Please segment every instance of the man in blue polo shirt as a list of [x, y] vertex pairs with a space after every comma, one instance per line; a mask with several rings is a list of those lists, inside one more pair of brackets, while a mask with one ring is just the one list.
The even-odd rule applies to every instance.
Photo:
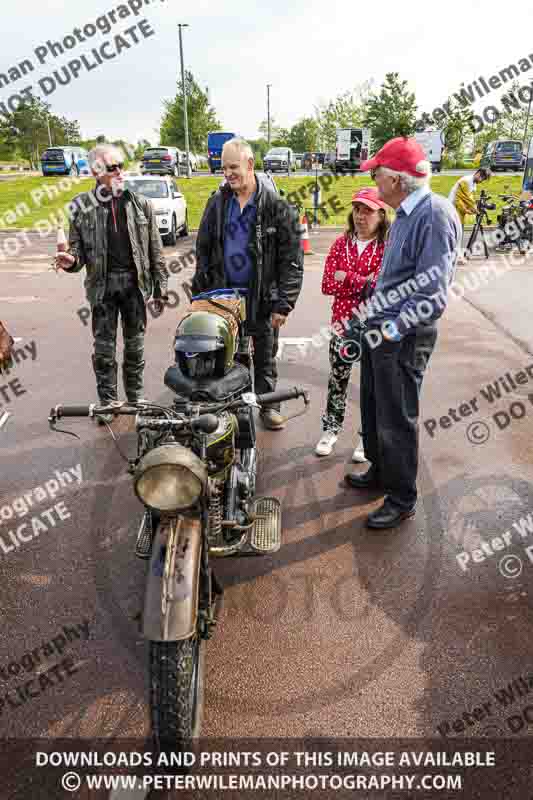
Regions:
[[254, 176], [254, 184], [242, 195], [233, 194], [227, 204], [226, 210], [224, 248], [224, 266], [228, 286], [235, 287], [247, 287], [252, 277], [253, 271], [251, 257], [248, 247], [251, 232], [256, 223], [257, 214], [256, 197], [256, 181]]
[[[222, 153], [222, 165], [226, 181], [208, 201], [199, 228], [196, 247], [197, 264], [192, 283], [192, 294], [225, 287], [247, 288], [247, 333], [253, 337], [255, 390], [259, 394], [275, 391], [277, 376], [275, 357], [278, 345], [279, 330], [294, 307], [302, 287], [303, 273], [303, 257], [300, 242], [300, 227], [296, 212], [276, 192], [271, 182], [254, 173], [254, 156], [249, 144], [241, 139], [235, 138], [225, 143]], [[287, 422], [276, 405], [262, 410], [261, 417], [266, 428], [280, 431]]]
[[418, 436], [419, 402], [423, 376], [437, 339], [437, 321], [446, 307], [448, 288], [453, 278], [461, 235], [461, 225], [455, 209], [447, 199], [430, 191], [431, 167], [421, 146], [413, 139], [399, 137], [388, 141], [373, 158], [361, 164], [361, 171], [370, 170], [378, 188], [380, 199], [396, 210], [396, 218], [390, 230], [374, 295], [369, 303], [361, 359], [361, 409], [364, 449], [372, 466], [365, 474], [346, 474], [347, 484], [358, 489], [379, 489], [385, 496], [383, 505], [368, 516], [367, 525], [371, 528], [389, 528], [414, 515], [417, 500]]

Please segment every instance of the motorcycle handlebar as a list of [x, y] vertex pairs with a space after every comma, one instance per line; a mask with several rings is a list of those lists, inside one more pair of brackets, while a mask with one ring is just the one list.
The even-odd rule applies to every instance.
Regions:
[[79, 405], [65, 406], [59, 405], [51, 409], [51, 415], [55, 414], [57, 418], [66, 417], [78, 417], [90, 416], [91, 410], [91, 405]]
[[101, 414], [110, 414], [135, 415], [139, 409], [134, 405], [123, 404], [123, 406], [114, 404], [100, 404], [94, 403], [86, 405], [57, 405], [51, 409], [49, 419], [53, 419], [57, 420], [66, 417], [89, 417]]
[[[91, 405], [58, 405], [52, 408], [50, 412], [49, 421], [52, 423], [64, 417], [89, 417], [110, 413], [114, 415], [135, 415], [140, 411], [136, 404], [112, 405], [89, 404]], [[280, 390], [256, 396], [256, 402], [261, 406], [293, 400], [302, 397], [307, 407], [309, 400], [308, 392], [297, 386], [290, 389]], [[191, 429], [207, 433], [212, 433], [218, 428], [219, 420], [214, 412], [222, 408], [228, 408], [228, 404], [206, 404], [202, 415], [190, 420]], [[186, 424], [184, 419], [178, 420], [166, 420], [166, 425], [172, 427], [176, 426], [181, 428]], [[229, 405], [230, 409], [247, 404], [240, 398]]]
[[274, 403], [287, 401], [288, 400], [298, 399], [300, 397], [307, 397], [307, 393], [300, 388], [296, 387], [286, 390], [279, 390], [275, 392], [267, 393], [261, 395], [257, 395], [257, 403], [260, 405], [270, 405]]

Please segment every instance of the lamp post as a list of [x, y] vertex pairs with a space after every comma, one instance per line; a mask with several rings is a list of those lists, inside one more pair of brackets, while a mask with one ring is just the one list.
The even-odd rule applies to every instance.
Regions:
[[271, 84], [267, 84], [267, 142], [270, 148], [271, 135], [270, 114], [270, 92]]
[[184, 122], [185, 144], [187, 164], [187, 178], [191, 177], [190, 167], [189, 146], [188, 118], [187, 115], [187, 96], [185, 82], [185, 76], [182, 39], [182, 28], [189, 27], [188, 24], [178, 24], [179, 32], [180, 59], [181, 65], [181, 76], [183, 95], [183, 112]]
[[524, 144], [527, 148], [527, 144], [526, 140], [529, 120], [531, 110], [531, 106], [533, 97], [533, 85], [530, 85], [530, 98], [526, 118], [523, 137]]

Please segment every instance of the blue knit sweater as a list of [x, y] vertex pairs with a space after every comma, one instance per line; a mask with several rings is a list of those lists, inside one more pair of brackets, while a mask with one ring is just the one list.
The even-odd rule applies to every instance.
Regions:
[[397, 332], [396, 339], [415, 333], [417, 328], [433, 327], [445, 309], [447, 301], [447, 290], [453, 278], [462, 231], [456, 211], [446, 198], [425, 190], [418, 190], [405, 200], [397, 210], [396, 218], [389, 232], [382, 265], [373, 295], [367, 307], [367, 324], [371, 327], [382, 327], [384, 323], [393, 323]]

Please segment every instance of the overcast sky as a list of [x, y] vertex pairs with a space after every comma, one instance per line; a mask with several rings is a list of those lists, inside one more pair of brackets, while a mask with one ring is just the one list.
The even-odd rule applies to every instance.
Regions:
[[[84, 69], [69, 86], [60, 86], [48, 97], [53, 113], [79, 119], [84, 138], [100, 134], [135, 141], [144, 136], [155, 144], [162, 113], [162, 99], [174, 97], [179, 69], [178, 21], [191, 25], [184, 33], [185, 62], [202, 87], [209, 87], [210, 99], [224, 128], [255, 139], [259, 123], [266, 118], [266, 83], [271, 83], [271, 113], [278, 124], [289, 127], [304, 115], [312, 114], [314, 105], [371, 78], [379, 85], [388, 71], [398, 71], [416, 95], [420, 113], [441, 104], [463, 81], [468, 84], [480, 75], [489, 76], [533, 52], [532, 32], [533, 12], [524, 4], [514, 10], [495, 0], [452, 0], [433, 4], [420, 0], [363, 4], [344, 0], [292, 0], [288, 11], [285, 0], [271, 0], [269, 7], [254, 0], [241, 4], [242, 13], [226, 0], [196, 0], [190, 4], [166, 0], [151, 0], [136, 17], [121, 18], [107, 35], [101, 32], [55, 59], [51, 56], [40, 66], [33, 51], [49, 39], [57, 41], [121, 5], [119, 1], [89, 0], [83, 3], [67, 3], [63, 0], [19, 0], [3, 9], [0, 74], [27, 58], [36, 66], [35, 71], [0, 90], [0, 103], [30, 84], [39, 96], [38, 80], [83, 54], [93, 61], [90, 50], [146, 18], [155, 34], [146, 39], [137, 31], [140, 42], [89, 72]], [[478, 100], [479, 109], [490, 102]], [[533, 78], [533, 69], [523, 78]], [[105, 52], [113, 53], [113, 43]]]

